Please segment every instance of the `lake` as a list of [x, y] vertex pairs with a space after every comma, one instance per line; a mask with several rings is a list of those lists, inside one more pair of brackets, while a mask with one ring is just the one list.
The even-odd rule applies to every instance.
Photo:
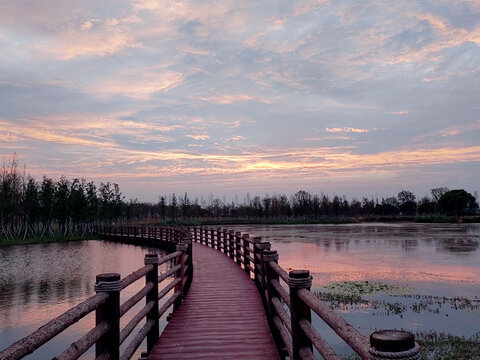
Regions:
[[[349, 322], [366, 335], [378, 329], [402, 328], [414, 332], [436, 331], [469, 337], [479, 332], [480, 314], [480, 224], [377, 224], [369, 223], [342, 225], [244, 225], [227, 227], [272, 242], [272, 249], [279, 251], [279, 263], [285, 269], [308, 269], [313, 275], [312, 290], [333, 307]], [[93, 289], [96, 273], [117, 272], [124, 276], [143, 266], [144, 253], [162, 251], [155, 249], [98, 241], [74, 242], [0, 247], [0, 350], [27, 335], [49, 320], [94, 294]], [[45, 345], [26, 359], [44, 359], [59, 355], [65, 348], [92, 327], [94, 320], [90, 317], [80, 322], [66, 332], [54, 342]], [[315, 315], [312, 320], [335, 350], [342, 354], [351, 354], [349, 348]], [[142, 281], [135, 287], [127, 288], [123, 297], [128, 298], [143, 286]], [[83, 359], [93, 358], [90, 351]]]

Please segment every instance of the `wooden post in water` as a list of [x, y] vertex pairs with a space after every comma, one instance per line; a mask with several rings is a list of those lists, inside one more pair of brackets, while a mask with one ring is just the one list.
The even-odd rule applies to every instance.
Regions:
[[300, 325], [300, 320], [306, 320], [311, 323], [311, 311], [308, 305], [303, 302], [297, 295], [297, 291], [304, 288], [310, 290], [312, 281], [309, 271], [305, 270], [293, 270], [289, 272], [288, 284], [290, 293], [290, 306], [292, 335], [293, 355], [292, 360], [301, 360], [300, 351], [303, 347], [312, 350], [312, 343], [303, 331]]
[[388, 359], [409, 360], [415, 360], [420, 359], [420, 349], [419, 345], [415, 343], [414, 335], [410, 332], [394, 330], [382, 330], [374, 332], [370, 336], [370, 347], [369, 352], [372, 356], [372, 360], [384, 360]]
[[147, 293], [146, 298], [146, 305], [153, 301], [154, 305], [152, 309], [148, 312], [146, 317], [146, 321], [153, 320], [154, 324], [152, 328], [148, 333], [147, 338], [147, 352], [150, 352], [153, 347], [158, 340], [159, 336], [159, 322], [158, 299], [158, 269], [159, 259], [158, 254], [146, 254], [144, 261], [145, 265], [152, 264], [154, 269], [147, 273], [145, 278], [147, 286], [150, 282], [153, 286], [152, 289]]
[[109, 326], [109, 331], [95, 343], [95, 349], [96, 357], [99, 357], [103, 354], [108, 354], [110, 360], [119, 360], [120, 334], [120, 291], [122, 288], [122, 283], [120, 279], [120, 275], [116, 273], [108, 273], [97, 275], [94, 290], [97, 292], [107, 292], [109, 296], [106, 302], [96, 309], [96, 325], [98, 325], [105, 321]]

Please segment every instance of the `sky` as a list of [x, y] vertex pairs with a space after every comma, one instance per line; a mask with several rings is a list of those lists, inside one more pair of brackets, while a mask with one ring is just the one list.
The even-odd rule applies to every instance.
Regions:
[[316, 193], [347, 195], [351, 198], [391, 196], [406, 188], [421, 197], [435, 187], [463, 188], [471, 192], [480, 189], [480, 0], [387, 1], [375, 0], [224, 1], [88, 0], [0, 0], [0, 158], [7, 159], [14, 151], [33, 177], [65, 177], [118, 183], [125, 197], [157, 202], [159, 195], [188, 192], [192, 196], [235, 196], [292, 193], [301, 189]]

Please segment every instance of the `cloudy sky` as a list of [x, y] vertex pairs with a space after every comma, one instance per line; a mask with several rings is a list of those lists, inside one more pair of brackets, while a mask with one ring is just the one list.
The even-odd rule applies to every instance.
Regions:
[[480, 191], [480, 2], [476, 0], [387, 1], [375, 0], [223, 1], [89, 0], [0, 0], [0, 154], [4, 159], [15, 151], [34, 177], [84, 177], [89, 180], [118, 182], [127, 198], [156, 201], [159, 194], [178, 193], [228, 195], [291, 193], [299, 189], [351, 196], [392, 195], [405, 188], [421, 196], [437, 185]]

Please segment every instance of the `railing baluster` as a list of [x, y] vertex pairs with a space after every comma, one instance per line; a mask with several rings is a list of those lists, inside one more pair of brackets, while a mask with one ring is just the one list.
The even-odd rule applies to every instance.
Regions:
[[293, 360], [302, 360], [300, 353], [301, 349], [305, 348], [312, 351], [312, 342], [305, 334], [300, 325], [300, 320], [305, 320], [311, 323], [311, 312], [310, 307], [306, 304], [298, 297], [297, 293], [299, 289], [305, 289], [310, 290], [312, 279], [308, 270], [293, 270], [289, 272], [288, 284], [290, 293], [290, 304], [291, 324], [292, 330]]
[[152, 264], [154, 269], [146, 274], [145, 279], [146, 285], [153, 284], [152, 289], [147, 293], [146, 298], [146, 305], [151, 301], [153, 301], [155, 305], [153, 307], [147, 314], [147, 321], [151, 320], [155, 322], [154, 323], [152, 329], [148, 332], [147, 339], [147, 352], [150, 352], [153, 347], [157, 341], [159, 337], [159, 326], [158, 303], [158, 269], [159, 259], [158, 254], [146, 254], [144, 261], [145, 265]]

